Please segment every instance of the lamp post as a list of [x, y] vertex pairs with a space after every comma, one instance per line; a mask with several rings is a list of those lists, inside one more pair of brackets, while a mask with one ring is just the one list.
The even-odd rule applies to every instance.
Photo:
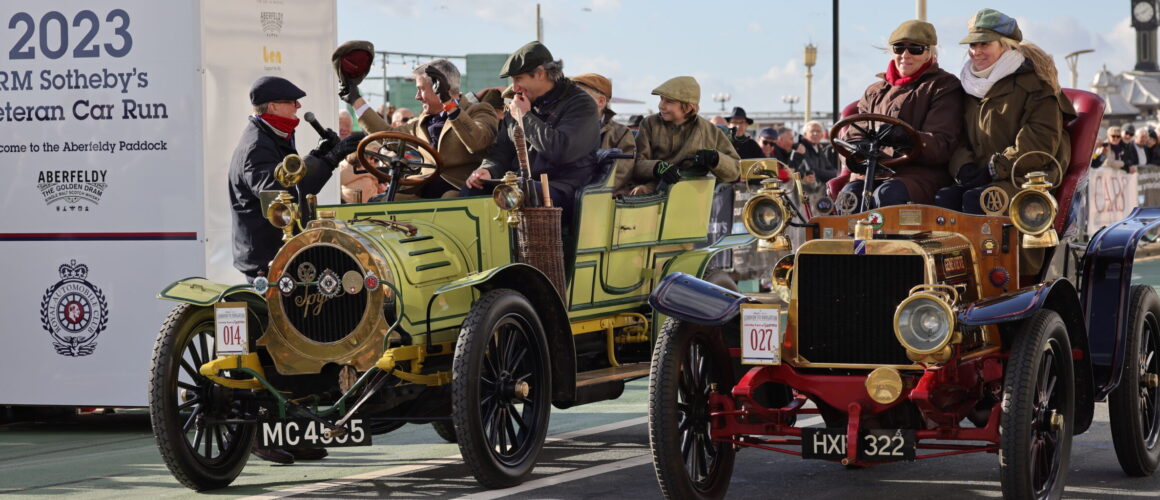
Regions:
[[804, 122], [808, 122], [811, 118], [812, 100], [812, 67], [816, 64], [817, 56], [817, 47], [810, 43], [805, 46], [804, 63], [806, 67], [806, 86], [805, 97]]
[[1094, 52], [1094, 49], [1084, 49], [1067, 54], [1065, 57], [1069, 67], [1071, 75], [1071, 88], [1076, 88], [1077, 84], [1077, 71], [1078, 57], [1083, 54]]
[[716, 93], [711, 96], [713, 100], [720, 103], [722, 113], [726, 112], [725, 111], [725, 103], [731, 99], [731, 94], [727, 93]]
[[789, 106], [789, 112], [792, 116], [793, 112], [793, 105], [800, 101], [800, 97], [795, 95], [784, 95], [781, 99], [783, 103], [787, 103]]

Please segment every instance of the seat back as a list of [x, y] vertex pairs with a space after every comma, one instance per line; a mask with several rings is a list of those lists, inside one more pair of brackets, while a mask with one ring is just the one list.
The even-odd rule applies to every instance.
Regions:
[[1058, 234], [1066, 234], [1068, 230], [1078, 229], [1077, 224], [1086, 224], [1087, 220], [1077, 220], [1079, 214], [1072, 214], [1071, 210], [1077, 189], [1086, 184], [1086, 179], [1091, 163], [1093, 151], [1105, 108], [1105, 101], [1098, 94], [1076, 89], [1063, 89], [1063, 93], [1071, 102], [1077, 114], [1076, 118], [1065, 125], [1070, 137], [1071, 154], [1069, 165], [1064, 166], [1064, 177], [1055, 191], [1059, 207], [1054, 227]]
[[[843, 165], [838, 175], [827, 182], [827, 192], [831, 200], [835, 200], [838, 194], [844, 186], [848, 183], [851, 171]], [[841, 114], [841, 118], [845, 118], [858, 112], [857, 106], [859, 101], [854, 101], [845, 107]], [[834, 139], [831, 136], [831, 141]]]

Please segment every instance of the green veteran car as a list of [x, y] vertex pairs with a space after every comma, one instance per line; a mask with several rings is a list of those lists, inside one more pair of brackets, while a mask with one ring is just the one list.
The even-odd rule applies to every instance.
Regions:
[[[662, 276], [677, 271], [703, 277], [714, 253], [754, 241], [750, 235], [731, 235], [705, 247], [714, 177], [687, 178], [654, 195], [614, 199], [608, 159], [592, 183], [577, 192], [571, 237], [544, 237], [532, 213], [549, 209], [520, 207], [522, 179], [508, 178], [494, 196], [319, 206], [278, 192], [267, 213], [272, 223], [286, 231], [285, 243], [271, 263], [269, 277], [248, 285], [228, 285], [197, 278], [181, 279], [160, 292], [160, 298], [178, 302], [158, 333], [151, 370], [150, 407], [156, 442], [169, 469], [180, 482], [196, 491], [226, 487], [241, 473], [253, 445], [298, 448], [371, 445], [373, 435], [395, 430], [407, 423], [430, 423], [444, 439], [456, 442], [478, 481], [489, 488], [516, 485], [530, 475], [545, 439], [551, 405], [561, 408], [620, 397], [626, 380], [647, 376], [657, 320], [646, 300]], [[399, 178], [413, 167], [430, 167], [407, 179], [429, 179], [439, 167], [438, 154], [414, 136], [378, 132], [359, 145], [363, 155], [369, 141], [383, 139], [402, 154], [382, 156]], [[289, 156], [279, 175], [292, 186], [296, 162]], [[423, 160], [400, 161], [416, 151]]]

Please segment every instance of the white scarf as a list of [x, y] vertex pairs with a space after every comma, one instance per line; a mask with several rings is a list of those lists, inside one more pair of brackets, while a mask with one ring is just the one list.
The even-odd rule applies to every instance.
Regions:
[[1013, 73], [1023, 64], [1025, 58], [1018, 50], [1012, 49], [1006, 51], [991, 67], [977, 73], [972, 70], [972, 61], [967, 60], [960, 74], [960, 78], [963, 88], [967, 93], [980, 99], [984, 97], [994, 84], [1003, 78]]

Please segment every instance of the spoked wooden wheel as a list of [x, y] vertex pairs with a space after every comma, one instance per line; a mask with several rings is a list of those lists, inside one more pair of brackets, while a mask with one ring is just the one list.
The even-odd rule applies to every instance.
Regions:
[[213, 308], [179, 304], [170, 314], [161, 329], [154, 349], [150, 377], [149, 407], [154, 436], [160, 452], [169, 470], [183, 484], [198, 491], [226, 487], [239, 475], [247, 460], [254, 435], [254, 427], [246, 424], [218, 422], [240, 416], [237, 404], [227, 399], [218, 386], [198, 373], [198, 367], [213, 358], [214, 326]]
[[1152, 287], [1145, 285], [1133, 285], [1130, 294], [1128, 324], [1128, 352], [1119, 384], [1109, 396], [1109, 408], [1113, 443], [1122, 469], [1130, 476], [1145, 476], [1154, 473], [1160, 460], [1160, 387], [1160, 355], [1160, 300]]
[[660, 332], [653, 352], [649, 389], [649, 433], [654, 466], [662, 492], [667, 498], [685, 499], [722, 498], [728, 488], [736, 454], [730, 444], [713, 442], [710, 433], [710, 394], [714, 391], [727, 394], [733, 386], [731, 361], [718, 331], [669, 319]]
[[544, 443], [550, 412], [551, 382], [547, 344], [540, 320], [526, 297], [511, 289], [497, 289], [487, 293], [473, 306], [461, 330], [453, 362], [452, 401], [454, 426], [462, 455], [478, 481], [487, 487], [502, 488], [520, 484], [531, 472]]

